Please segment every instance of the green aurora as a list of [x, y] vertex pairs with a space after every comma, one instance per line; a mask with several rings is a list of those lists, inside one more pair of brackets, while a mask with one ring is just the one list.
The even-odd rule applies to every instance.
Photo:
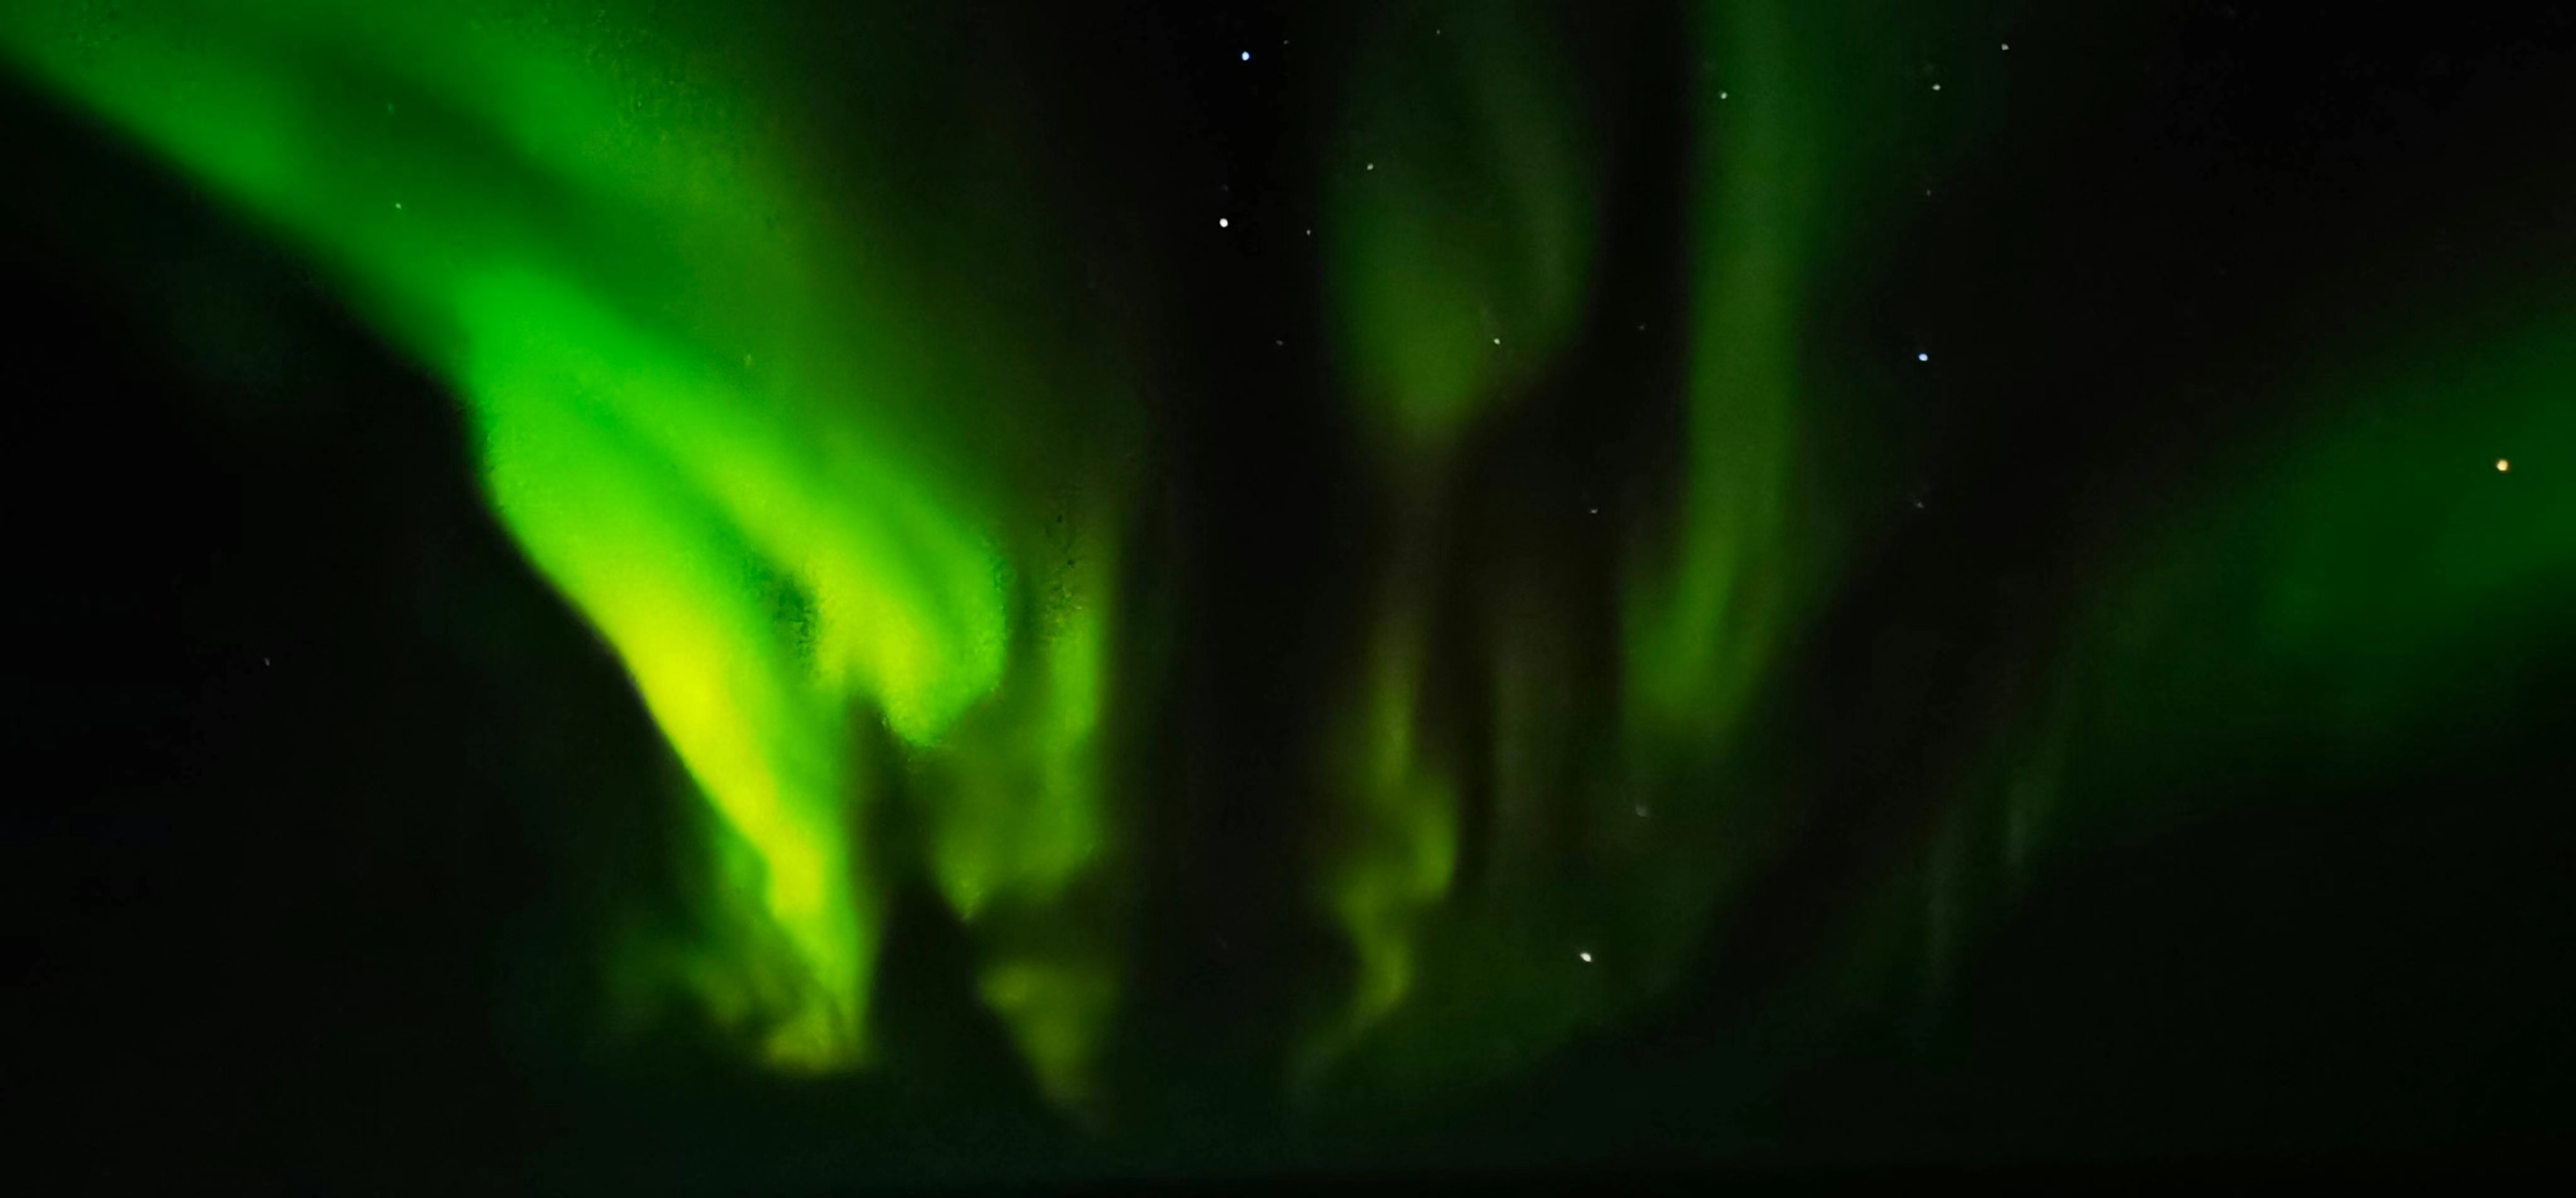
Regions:
[[[759, 1061], [798, 1074], [865, 1069], [891, 859], [917, 860], [978, 945], [976, 992], [1010, 1032], [1040, 1094], [1076, 1115], [1100, 1103], [1102, 1046], [1126, 985], [1137, 845], [1109, 732], [1156, 680], [1119, 676], [1122, 542], [1144, 499], [1135, 368], [1062, 315], [1081, 306], [1024, 146], [1002, 132], [928, 157], [952, 204], [874, 182], [927, 148], [896, 114], [843, 131], [812, 115], [839, 99], [863, 111], [899, 84], [800, 85], [795, 31], [713, 4], [499, 0], [351, 5], [319, 0], [23, 0], [0, 10], [0, 49], [17, 69], [165, 158], [326, 269], [383, 336], [451, 386], [474, 436], [490, 506], [529, 560], [611, 648], [704, 802], [702, 927], [620, 944], [605, 966], [642, 1008], [675, 986]], [[1423, 1094], [1507, 1075], [1671, 992], [1774, 839], [1780, 798], [1732, 772], [1749, 712], [1837, 577], [1841, 490], [1805, 414], [1862, 386], [1809, 354], [1810, 300], [1889, 223], [1855, 180], [1884, 165], [1898, 75], [1857, 46], [1895, 3], [1715, 0], [1691, 7], [1687, 315], [1676, 485], [1664, 511], [1628, 513], [1619, 534], [1614, 670], [1581, 669], [1581, 613], [1527, 570], [1472, 596], [1486, 743], [1442, 733], [1437, 567], [1461, 534], [1460, 481], [1478, 431], [1545, 386], [1594, 315], [1601, 188], [1586, 93], [1544, 6], [1464, 1], [1370, 24], [1345, 91], [1348, 134], [1325, 150], [1325, 293], [1343, 397], [1386, 489], [1392, 538], [1312, 783], [1323, 799], [1306, 896], [1351, 952], [1349, 983], [1277, 1074], [1292, 1092]], [[1957, 786], [1952, 825], [1985, 835], [2014, 878], [2092, 821], [2171, 819], [2148, 799], [2286, 737], [2367, 772], [2420, 727], [2504, 702], [2512, 656], [2575, 583], [2571, 338], [2556, 314], [2476, 345], [2451, 336], [2315, 379], [2303, 420], [2245, 439], [2097, 553], [2098, 582], [2050, 655], [2057, 674]], [[936, 75], [921, 48], [889, 35], [865, 70], [975, 113], [974, 80]], [[878, 843], [890, 778], [918, 817], [916, 843]]]
[[[1112, 853], [1096, 754], [1116, 520], [1113, 473], [1081, 465], [1086, 438], [1110, 462], [1115, 381], [1075, 346], [1051, 343], [1002, 299], [1046, 277], [1033, 237], [939, 227], [939, 213], [870, 211], [869, 162], [815, 161], [799, 151], [793, 98], [774, 86], [785, 32], [660, 5], [262, 3], [10, 6], [1, 29], [20, 64], [174, 160], [326, 264], [390, 337], [451, 382], [478, 437], [490, 502], [531, 560], [612, 646], [711, 810], [712, 931], [702, 944], [638, 951], [619, 965], [682, 980], [781, 1068], [834, 1071], [867, 1061], [867, 1002], [885, 900], [865, 863], [870, 767], [853, 724], [881, 721], [937, 794], [922, 850], [961, 918], [998, 925], [982, 983], [1049, 1093], [1073, 1102], [1085, 1086], [1086, 1050], [1115, 990], [1115, 963], [1062, 951], [1083, 940], [1054, 902]], [[977, 239], [978, 285], [951, 288], [955, 266], [931, 253], [961, 235]], [[1017, 480], [1078, 478], [1075, 503]], [[1019, 345], [1027, 358], [996, 361], [977, 352], [993, 342]], [[1049, 405], [1084, 412], [1078, 427], [1048, 426]], [[1010, 219], [1043, 228], [1044, 212], [1015, 204]], [[1006, 199], [1008, 175], [980, 175]]]

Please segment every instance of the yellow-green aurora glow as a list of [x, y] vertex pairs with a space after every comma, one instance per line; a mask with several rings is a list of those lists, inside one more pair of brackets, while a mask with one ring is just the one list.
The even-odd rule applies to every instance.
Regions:
[[[867, 183], [876, 163], [812, 159], [784, 73], [781, 33], [726, 5], [143, 0], [107, 11], [77, 3], [10, 4], [0, 15], [0, 41], [19, 67], [109, 120], [326, 263], [386, 334], [450, 382], [468, 410], [493, 507], [534, 563], [612, 647], [714, 816], [712, 931], [702, 943], [624, 963], [678, 976], [779, 1066], [828, 1071], [867, 1060], [867, 996], [884, 913], [864, 841], [874, 763], [857, 728], [879, 719], [918, 760], [933, 876], [970, 926], [1003, 911], [1012, 930], [989, 938], [983, 986], [1052, 1096], [1075, 1100], [1117, 985], [1104, 937], [1032, 936], [1032, 915], [1108, 855], [1097, 755], [1116, 503], [1060, 509], [1025, 485], [998, 413], [1039, 403], [1031, 376], [1110, 392], [1105, 375], [1018, 325], [1005, 306], [929, 289], [958, 270], [925, 249], [961, 234]], [[1031, 286], [1025, 245], [979, 231], [971, 289], [993, 295]], [[1008, 173], [986, 171], [976, 185], [1008, 198]], [[1045, 364], [985, 360], [998, 343]], [[1114, 495], [1114, 479], [1096, 471], [1085, 493]]]

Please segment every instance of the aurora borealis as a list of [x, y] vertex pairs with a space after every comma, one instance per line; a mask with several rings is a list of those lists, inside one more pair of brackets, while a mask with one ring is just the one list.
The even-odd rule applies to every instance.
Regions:
[[[55, 231], [52, 271], [94, 271], [176, 391], [327, 394], [333, 411], [418, 413], [395, 449], [236, 416], [217, 476], [342, 455], [388, 481], [289, 491], [262, 510], [441, 523], [382, 534], [399, 601], [330, 590], [410, 672], [280, 653], [271, 623], [172, 616], [252, 671], [195, 687], [209, 744], [277, 744], [170, 773], [247, 827], [392, 828], [444, 792], [516, 847], [436, 840], [457, 863], [398, 906], [456, 914], [500, 1076], [576, 1129], [532, 1156], [575, 1176], [623, 1142], [712, 1143], [710, 1175], [937, 1178], [1616, 1158], [1636, 1136], [1666, 1157], [1719, 1158], [1771, 1135], [1832, 1155], [1832, 1131], [1779, 1131], [1766, 1103], [1838, 1111], [1832, 1062], [2000, 1059], [2041, 1024], [1999, 1015], [2064, 952], [2032, 930], [2161, 845], [2261, 823], [2282, 878], [2341, 828], [2420, 819], [2428, 861], [2453, 825], [2551, 845], [2568, 645], [2552, 618], [2576, 576], [2569, 250], [2566, 21], [2462, 15], [2422, 38], [2364, 18], [2309, 48], [2298, 17], [2198, 6], [1706, 0], [1593, 9], [1516, 0], [1078, 11], [637, 0], [22, 0], [0, 8], [0, 62], [64, 177], [192, 215], [172, 226], [38, 190], [9, 219]], [[1880, 1080], [1872, 1144], [2048, 1110], [2049, 1085], [1993, 1064], [1973, 1082]], [[2511, 1013], [2414, 1015], [2470, 1059], [2548, 1060], [2546, 952], [2495, 949]], [[281, 848], [237, 851], [299, 912], [312, 879], [393, 895], [406, 869]], [[2390, 851], [2331, 875], [2353, 895], [2461, 890]], [[2437, 927], [2356, 914], [2409, 946], [2462, 944], [2483, 906]], [[2146, 910], [2193, 911], [2186, 880], [2128, 887]], [[295, 717], [256, 687], [330, 670]], [[2549, 929], [2565, 894], [2527, 884], [2516, 907]], [[309, 590], [239, 572], [244, 595]]]
[[[1102, 699], [1100, 594], [1116, 552], [1092, 510], [1047, 510], [1002, 484], [1018, 467], [991, 411], [1031, 390], [1083, 388], [1077, 351], [1044, 383], [936, 347], [973, 345], [976, 326], [1030, 345], [981, 294], [954, 312], [897, 280], [938, 269], [871, 246], [892, 232], [777, 182], [807, 166], [782, 146], [751, 80], [680, 58], [678, 43], [706, 34], [694, 20], [632, 11], [284, 4], [145, 8], [104, 24], [93, 10], [25, 8], [12, 35], [37, 64], [338, 266], [363, 305], [390, 313], [388, 330], [450, 380], [470, 413], [493, 506], [530, 558], [612, 647], [711, 810], [716, 937], [669, 966], [781, 1067], [836, 1070], [866, 1060], [865, 1007], [883, 901], [863, 859], [868, 786], [852, 721], [882, 722], [904, 746], [960, 741], [958, 766], [935, 766], [927, 858], [961, 917], [1052, 899], [1107, 847], [1090, 740]], [[1108, 982], [1101, 962], [1027, 959], [1012, 947], [987, 965], [990, 1001], [1019, 1024], [1042, 1083], [1071, 1097]], [[392, 98], [352, 110], [351, 76]], [[604, 59], [586, 39], [612, 29], [625, 49]], [[1060, 568], [1045, 536], [1076, 539]], [[999, 279], [1016, 264], [991, 250]]]

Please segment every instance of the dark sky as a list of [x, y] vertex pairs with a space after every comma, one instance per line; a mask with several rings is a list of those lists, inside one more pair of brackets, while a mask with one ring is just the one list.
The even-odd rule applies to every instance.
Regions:
[[[730, 1068], [704, 1044], [626, 1055], [599, 1048], [575, 954], [609, 909], [666, 891], [678, 812], [637, 810], [672, 767], [613, 662], [521, 561], [479, 502], [452, 402], [337, 303], [326, 281], [166, 170], [24, 87], [0, 83], [0, 268], [11, 391], [7, 717], [15, 784], [0, 817], [10, 1084], [39, 1154], [106, 1177], [222, 1170], [368, 1186], [393, 1178], [610, 1188], [1198, 1176], [1659, 1168], [2528, 1150], [2563, 1138], [2572, 1109], [2564, 705], [2536, 704], [2487, 738], [2473, 766], [2326, 784], [2275, 765], [2271, 801], [2120, 840], [2021, 900], [1970, 956], [1938, 1009], [1861, 1002], [1824, 1029], [1797, 1018], [1855, 913], [1905, 868], [1931, 820], [1885, 778], [1952, 769], [2082, 594], [2076, 560], [2112, 515], [2186, 476], [2196, 446], [2283, 415], [2243, 405], [2297, 345], [2329, 344], [2391, 311], [2565, 284], [2576, 246], [2576, 19], [2558, 5], [1959, 5], [1920, 24], [2011, 41], [2012, 109], [1972, 147], [1926, 145], [1952, 174], [1822, 298], [1817, 353], [1944, 345], [1940, 382], [1897, 384], [1870, 409], [1857, 521], [1876, 531], [1765, 704], [1764, 733], [1817, 816], [1758, 878], [1681, 993], [1647, 1020], [1580, 1043], [1517, 1080], [1363, 1132], [1302, 1127], [1243, 1074], [1327, 935], [1290, 917], [1294, 865], [1275, 850], [1307, 816], [1285, 768], [1308, 742], [1369, 554], [1370, 483], [1328, 394], [1318, 261], [1301, 240], [1348, 12], [1300, 5], [1027, 5], [982, 19], [1062, 132], [1053, 169], [1119, 177], [1075, 227], [1156, 278], [1178, 345], [1146, 383], [1161, 452], [1146, 570], [1177, 609], [1137, 991], [1154, 1032], [1119, 1053], [1141, 1097], [1125, 1129], [1090, 1139], [1045, 1113], [971, 993], [964, 933], [921, 896], [899, 904], [882, 969], [886, 1067], [845, 1085], [788, 1087]], [[1675, 309], [1676, 17], [1654, 6], [1605, 5], [1568, 52], [1616, 89], [1599, 306], [1661, 325]], [[1506, 427], [1488, 467], [1511, 486], [1579, 497], [1616, 489], [1623, 462], [1653, 448], [1651, 410]], [[1678, 384], [1679, 346], [1574, 354], [1588, 382], [1645, 392]], [[1193, 221], [1216, 194], [1256, 232], [1215, 248], [1155, 231]], [[1185, 948], [1243, 928], [1239, 963], [1213, 971]], [[1246, 71], [1273, 45], [1312, 40], [1298, 70]]]

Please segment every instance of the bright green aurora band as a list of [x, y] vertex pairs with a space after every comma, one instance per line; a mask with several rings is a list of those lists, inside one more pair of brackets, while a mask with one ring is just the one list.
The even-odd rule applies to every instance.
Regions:
[[[1125, 976], [1118, 937], [1133, 837], [1118, 819], [1103, 731], [1126, 689], [1114, 678], [1119, 534], [1135, 504], [1131, 379], [1034, 297], [1067, 295], [1066, 271], [1004, 139], [953, 153], [955, 204], [928, 211], [874, 185], [902, 132], [833, 140], [800, 123], [818, 98], [791, 86], [794, 34], [719, 3], [283, 0], [25, 0], [0, 7], [0, 46], [20, 71], [101, 116], [323, 262], [386, 336], [449, 382], [470, 416], [491, 505], [530, 560], [611, 646], [705, 802], [713, 913], [700, 938], [619, 953], [617, 971], [684, 990], [777, 1068], [829, 1072], [868, 1064], [872, 976], [886, 917], [884, 854], [914, 852], [979, 945], [978, 986], [1053, 1103], [1086, 1108]], [[1667, 990], [1764, 844], [1765, 806], [1708, 780], [1834, 562], [1811, 516], [1829, 502], [1798, 414], [1830, 381], [1802, 374], [1808, 295], [1880, 223], [1849, 195], [1888, 102], [1852, 37], [1889, 5], [1715, 0], [1696, 6], [1688, 363], [1678, 508], [1626, 530], [1617, 694], [1571, 695], [1565, 614], [1537, 586], [1484, 593], [1495, 816], [1468, 847], [1460, 759], [1422, 729], [1435, 559], [1455, 528], [1449, 497], [1467, 435], [1548, 375], [1592, 302], [1601, 171], [1548, 8], [1468, 1], [1441, 8], [1437, 49], [1363, 53], [1349, 87], [1349, 144], [1327, 147], [1326, 275], [1345, 394], [1393, 496], [1395, 540], [1316, 781], [1331, 808], [1310, 895], [1357, 962], [1346, 1005], [1318, 1022], [1285, 1081], [1363, 1076], [1405, 1093], [1511, 1070]], [[2575, 578], [2576, 478], [2543, 449], [2576, 435], [2565, 322], [2547, 322], [2358, 396], [2319, 428], [2246, 449], [2186, 518], [2117, 547], [2098, 608], [2073, 626], [2062, 684], [1969, 787], [1962, 818], [1993, 816], [2016, 866], [2070, 794], [2118, 793], [2124, 764], [2307, 728], [2363, 757], [2375, 736], [2432, 717], [2446, 655], [2537, 620]], [[891, 768], [919, 803], [921, 844], [875, 845], [869, 813]], [[851, 72], [953, 87], [893, 50]], [[2429, 510], [2450, 515], [2399, 551], [2376, 529]], [[2218, 690], [2289, 696], [2270, 718], [2202, 698]], [[1457, 865], [1471, 846], [1491, 865], [1466, 886]]]
[[[1053, 1098], [1078, 1102], [1118, 971], [1060, 897], [1114, 858], [1097, 763], [1116, 514], [1107, 438], [1047, 421], [1049, 406], [1110, 406], [1113, 380], [1076, 347], [1038, 333], [1006, 297], [1048, 286], [1037, 233], [939, 227], [936, 215], [873, 210], [867, 165], [807, 159], [778, 77], [788, 30], [765, 30], [722, 4], [690, 17], [665, 4], [255, 2], [9, 5], [1, 18], [11, 56], [323, 258], [388, 335], [450, 380], [471, 413], [492, 505], [532, 560], [614, 648], [712, 813], [720, 931], [687, 951], [641, 950], [621, 967], [678, 976], [781, 1068], [831, 1071], [867, 1061], [867, 1000], [884, 911], [862, 839], [871, 773], [852, 721], [882, 719], [936, 797], [923, 848], [947, 901], [986, 938], [981, 986]], [[1013, 219], [1042, 230], [1044, 212], [1020, 203]]]

